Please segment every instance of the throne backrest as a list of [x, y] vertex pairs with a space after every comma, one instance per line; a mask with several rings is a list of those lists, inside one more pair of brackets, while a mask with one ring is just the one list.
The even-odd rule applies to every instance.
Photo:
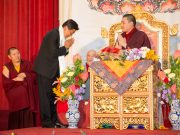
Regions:
[[[145, 32], [148, 36], [151, 43], [151, 46], [154, 51], [155, 49], [156, 54], [159, 56], [159, 60], [162, 64], [162, 68], [165, 69], [168, 67], [169, 61], [169, 30], [168, 25], [164, 22], [158, 20], [151, 14], [142, 10], [141, 8], [135, 8], [135, 9], [132, 13], [136, 18], [137, 23], [136, 27], [140, 30]], [[109, 45], [113, 46], [115, 43], [116, 37], [117, 39], [118, 32], [121, 32], [121, 22], [114, 24], [110, 27], [109, 34]]]

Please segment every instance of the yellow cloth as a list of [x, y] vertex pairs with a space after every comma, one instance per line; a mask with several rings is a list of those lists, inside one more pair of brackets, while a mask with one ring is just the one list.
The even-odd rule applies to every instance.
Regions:
[[18, 73], [20, 70], [20, 65], [16, 66], [14, 66], [15, 69]]
[[118, 61], [104, 61], [104, 63], [109, 70], [110, 68], [110, 71], [114, 73], [114, 74], [118, 76], [118, 78], [124, 77], [122, 76], [124, 75], [128, 72], [130, 72], [130, 71], [138, 61], [124, 61], [123, 66], [120, 66], [120, 62]]

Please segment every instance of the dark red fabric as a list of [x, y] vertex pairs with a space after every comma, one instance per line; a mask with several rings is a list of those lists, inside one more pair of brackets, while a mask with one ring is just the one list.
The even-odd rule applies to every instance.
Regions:
[[35, 113], [34, 113], [28, 109], [24, 109], [19, 111], [14, 112], [10, 112], [9, 117], [8, 129], [13, 129], [26, 128], [35, 126], [35, 119], [34, 119], [35, 117]]
[[[0, 48], [1, 46], [0, 53], [1, 54], [0, 61], [0, 72], [2, 72], [2, 68], [4, 64], [8, 62], [7, 51], [8, 48], [13, 46], [17, 47], [20, 51], [22, 58], [33, 62], [39, 49], [41, 43], [44, 35], [50, 30], [57, 27], [58, 25], [58, 4], [58, 0], [0, 0]], [[2, 110], [8, 110], [8, 103], [7, 98], [4, 91], [2, 87], [2, 78], [0, 75], [0, 111]], [[9, 119], [7, 118], [1, 117], [2, 115], [0, 117], [0, 121], [3, 119]], [[0, 125], [0, 129], [2, 128], [1, 127], [5, 125]], [[1, 113], [6, 112], [4, 111]]]
[[122, 49], [128, 49], [139, 48], [144, 47], [151, 48], [151, 45], [147, 35], [142, 31], [140, 31], [135, 28], [133, 29], [127, 34], [124, 32], [123, 31], [122, 36], [126, 38], [126, 42], [127, 44], [126, 48], [122, 47]]
[[164, 124], [164, 126], [168, 128], [172, 128], [172, 126], [169, 120], [169, 114], [171, 110], [170, 105], [168, 103], [164, 102], [165, 104], [162, 105], [162, 112]]
[[130, 41], [129, 40], [132, 36], [137, 30], [138, 29], [134, 28], [128, 33], [129, 34], [123, 33], [125, 38], [126, 38], [126, 41]]
[[[90, 100], [83, 100], [80, 102], [79, 109], [80, 115], [80, 119], [78, 124], [78, 128], [90, 128]], [[88, 104], [85, 104], [85, 101], [87, 103], [88, 101]]]
[[[2, 78], [3, 86], [8, 99], [9, 106], [9, 110], [12, 112], [18, 111], [23, 109], [28, 108], [32, 111], [37, 112], [37, 108], [38, 102], [37, 104], [38, 96], [37, 94], [36, 96], [37, 91], [35, 74], [32, 70], [32, 65], [27, 61], [22, 61], [20, 66], [20, 70], [19, 73], [16, 71], [12, 63], [12, 62], [5, 64], [9, 71], [9, 78], [6, 78], [4, 75]], [[11, 80], [14, 79], [20, 73], [25, 73], [26, 75], [26, 77], [24, 81], [15, 81]]]

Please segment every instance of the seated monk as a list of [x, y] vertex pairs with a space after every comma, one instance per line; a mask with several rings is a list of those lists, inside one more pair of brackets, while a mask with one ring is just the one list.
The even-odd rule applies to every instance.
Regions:
[[[79, 108], [79, 112], [80, 110], [81, 115], [78, 125], [79, 128], [90, 128], [90, 74], [86, 82], [86, 91], [84, 95], [83, 94], [83, 99], [80, 103]], [[96, 59], [97, 57], [97, 52], [94, 50], [90, 50], [87, 52], [86, 59], [86, 70], [88, 71], [90, 65], [93, 63], [95, 57]]]
[[35, 75], [32, 71], [30, 62], [23, 60], [21, 60], [20, 53], [18, 49], [14, 47], [12, 47], [8, 49], [8, 57], [10, 60], [10, 62], [4, 65], [2, 73], [2, 77], [3, 87], [8, 100], [10, 113], [9, 114], [8, 127], [9, 129], [13, 129], [29, 127], [35, 126], [35, 113], [37, 109], [37, 104], [36, 100], [38, 96], [36, 96], [37, 92], [36, 93], [35, 82]]
[[152, 49], [151, 48], [150, 42], [147, 35], [143, 31], [139, 31], [135, 26], [136, 26], [136, 18], [131, 14], [125, 14], [122, 19], [121, 23], [122, 33], [123, 31], [122, 35], [120, 32], [118, 35], [118, 37], [116, 41], [115, 46], [120, 48], [121, 49], [129, 49], [145, 47]]

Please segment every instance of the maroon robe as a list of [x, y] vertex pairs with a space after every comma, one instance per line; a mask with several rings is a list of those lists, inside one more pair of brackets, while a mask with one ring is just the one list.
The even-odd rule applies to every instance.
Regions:
[[126, 42], [127, 44], [126, 48], [122, 48], [125, 49], [131, 49], [136, 48], [147, 47], [151, 49], [151, 45], [147, 35], [142, 31], [140, 31], [135, 28], [133, 29], [127, 34], [125, 33], [126, 32], [122, 33], [122, 36], [126, 38]]
[[[9, 78], [8, 78], [3, 75], [2, 76], [3, 87], [8, 100], [9, 106], [9, 110], [12, 114], [14, 113], [13, 117], [14, 116], [23, 117], [19, 115], [23, 113], [21, 112], [25, 112], [28, 116], [27, 110], [29, 110], [31, 112], [37, 112], [38, 106], [38, 102], [37, 89], [35, 81], [35, 75], [32, 71], [31, 65], [30, 62], [26, 61], [21, 61], [20, 70], [19, 72], [16, 71], [14, 67], [12, 62], [10, 62], [5, 65], [8, 69], [9, 71]], [[24, 72], [26, 75], [26, 77], [24, 81], [17, 81], [11, 80], [16, 77], [17, 77], [18, 74]], [[17, 126], [16, 126], [14, 127], [21, 128]], [[27, 120], [26, 118], [22, 118], [25, 120], [25, 119]], [[16, 119], [18, 118], [14, 118], [12, 119]], [[18, 113], [19, 111], [20, 113], [20, 114]], [[20, 126], [23, 127], [23, 125]], [[30, 121], [32, 122], [31, 119]], [[25, 127], [27, 127], [26, 125]], [[11, 118], [11, 115], [10, 116]]]

